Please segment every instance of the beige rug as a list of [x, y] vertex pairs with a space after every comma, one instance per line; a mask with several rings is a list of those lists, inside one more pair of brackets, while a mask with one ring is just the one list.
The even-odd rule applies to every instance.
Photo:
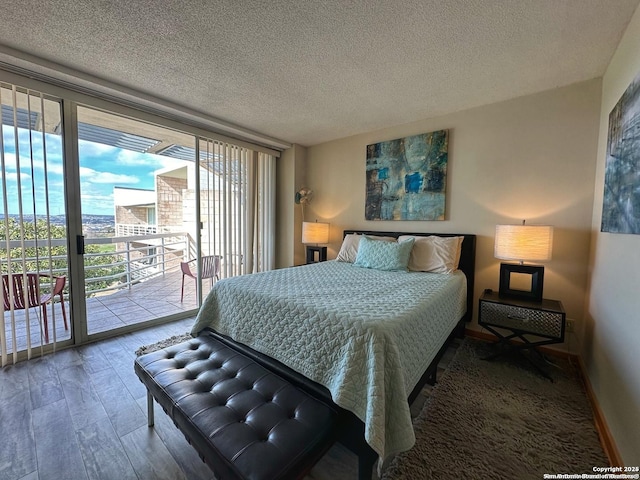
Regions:
[[175, 345], [194, 338], [188, 333], [180, 335], [176, 335], [155, 343], [148, 345], [143, 346], [139, 348], [135, 351], [135, 355], [138, 356], [156, 351], [172, 345]]
[[412, 449], [397, 456], [385, 471], [382, 480], [401, 479], [542, 479], [545, 473], [562, 473], [573, 474], [592, 473], [593, 466], [607, 466], [608, 462], [593, 423], [592, 411], [576, 368], [567, 361], [553, 358], [557, 366], [549, 368], [553, 383], [541, 376], [522, 358], [511, 356], [500, 357], [492, 361], [480, 360], [492, 352], [492, 345], [467, 338], [458, 349], [456, 355], [441, 377], [414, 424], [416, 444]]

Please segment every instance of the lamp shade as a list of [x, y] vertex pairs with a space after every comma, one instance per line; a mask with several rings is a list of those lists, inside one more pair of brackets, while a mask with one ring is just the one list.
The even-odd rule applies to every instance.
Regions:
[[321, 222], [303, 222], [302, 227], [302, 244], [325, 244], [329, 243], [329, 224]]
[[529, 261], [543, 261], [550, 260], [552, 256], [553, 230], [553, 226], [543, 225], [526, 225], [496, 225], [494, 254], [495, 258], [506, 260]]

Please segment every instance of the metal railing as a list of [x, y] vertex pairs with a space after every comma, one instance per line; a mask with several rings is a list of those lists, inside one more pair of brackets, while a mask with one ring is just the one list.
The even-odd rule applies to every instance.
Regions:
[[[180, 262], [184, 259], [192, 242], [189, 234], [185, 232], [178, 232], [174, 233], [162, 233], [86, 239], [84, 245], [95, 245], [116, 244], [116, 250], [104, 253], [85, 253], [85, 288], [88, 295], [113, 290], [128, 288], [135, 284], [179, 269]], [[121, 260], [109, 264], [108, 266], [117, 271], [103, 276], [92, 276], [86, 272], [97, 271], [104, 267], [99, 264], [88, 265], [87, 259], [99, 257], [105, 255], [114, 256]], [[113, 282], [108, 286], [94, 289], [90, 286], [105, 282]], [[123, 269], [117, 269], [120, 265]]]
[[[189, 258], [189, 252], [194, 250], [194, 241], [187, 232], [173, 232], [171, 233], [162, 233], [93, 238], [85, 238], [85, 247], [92, 245], [114, 245], [114, 249], [84, 253], [85, 291], [87, 297], [105, 292], [121, 290], [143, 281], [180, 269], [180, 262]], [[34, 249], [44, 249], [50, 252], [55, 247], [62, 247], [54, 256], [50, 254], [26, 257], [10, 258], [13, 273], [20, 272], [24, 264], [30, 270], [38, 270], [55, 275], [67, 275], [66, 239], [51, 239], [49, 240], [29, 240], [9, 242], [9, 248]], [[57, 265], [51, 269], [48, 265]], [[38, 265], [47, 265], [45, 268]]]
[[158, 229], [156, 225], [136, 224], [126, 224], [116, 223], [116, 228], [115, 230], [116, 236], [123, 236], [146, 235], [152, 235], [158, 233]]

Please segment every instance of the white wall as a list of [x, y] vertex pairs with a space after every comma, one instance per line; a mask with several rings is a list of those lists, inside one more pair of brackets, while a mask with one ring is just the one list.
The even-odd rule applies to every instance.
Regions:
[[640, 235], [600, 233], [608, 125], [608, 115], [630, 83], [640, 72], [640, 10], [634, 16], [603, 78], [602, 102], [592, 226], [591, 276], [585, 337], [583, 344], [583, 356], [592, 386], [624, 462], [628, 466], [640, 466]]
[[[601, 83], [598, 79], [571, 86], [444, 116], [359, 135], [310, 147], [307, 151], [307, 185], [315, 192], [308, 217], [331, 222], [330, 258], [336, 257], [344, 228], [359, 228], [424, 232], [452, 232], [478, 234], [477, 255], [476, 298], [484, 288], [498, 289], [499, 261], [493, 257], [494, 230], [497, 223], [519, 223], [524, 218], [529, 223], [553, 224], [555, 228], [553, 259], [546, 264], [544, 297], [562, 300], [569, 316], [580, 321], [584, 313], [598, 133]], [[365, 184], [365, 145], [440, 129], [450, 129], [446, 220], [438, 222], [373, 222], [364, 220]], [[577, 349], [575, 339], [568, 347], [573, 351]]]

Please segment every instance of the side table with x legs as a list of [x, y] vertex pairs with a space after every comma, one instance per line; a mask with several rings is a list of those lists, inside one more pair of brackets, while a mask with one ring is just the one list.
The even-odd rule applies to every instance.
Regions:
[[[544, 359], [536, 347], [563, 342], [565, 334], [566, 315], [562, 303], [557, 300], [544, 299], [540, 302], [503, 297], [499, 296], [497, 292], [486, 292], [479, 298], [479, 324], [498, 337], [497, 347], [499, 351], [484, 360], [491, 360], [503, 354], [507, 348], [514, 348], [522, 351], [529, 350], [533, 354], [525, 356], [542, 375], [551, 380], [553, 379], [543, 367], [542, 363], [534, 359], [533, 355], [538, 355], [538, 359]], [[515, 339], [521, 342], [510, 342]]]

